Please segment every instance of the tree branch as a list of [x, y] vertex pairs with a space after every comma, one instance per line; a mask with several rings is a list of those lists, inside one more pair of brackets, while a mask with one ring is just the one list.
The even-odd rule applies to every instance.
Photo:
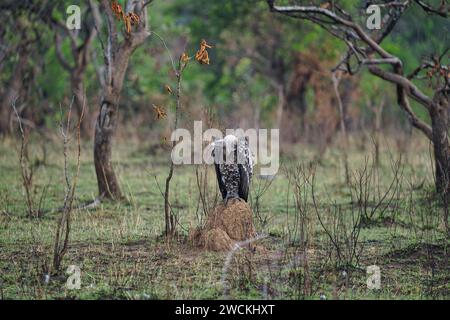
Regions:
[[409, 80], [405, 77], [401, 75], [384, 70], [378, 67], [373, 66], [369, 66], [369, 71], [373, 74], [385, 80], [398, 85], [402, 87], [410, 97], [420, 103], [429, 110], [432, 105], [433, 105], [433, 101], [419, 89]]
[[61, 47], [62, 43], [62, 39], [60, 34], [57, 30], [55, 33], [55, 35], [56, 53], [57, 57], [64, 69], [68, 71], [68, 72], [72, 72], [74, 68], [74, 67], [70, 65], [64, 56], [62, 52], [62, 48]]
[[438, 9], [433, 8], [432, 6], [428, 4], [421, 0], [414, 0], [414, 2], [418, 4], [425, 12], [435, 14], [445, 18], [449, 17], [448, 10], [449, 12], [448, 8], [446, 11], [446, 4], [442, 3], [442, 6]]
[[[293, 17], [301, 19], [309, 20], [323, 27], [333, 35], [346, 43], [349, 49], [344, 57], [332, 71], [341, 70], [341, 65], [346, 64], [348, 73], [353, 74], [350, 62], [351, 57], [354, 55], [358, 62], [358, 70], [361, 65], [367, 65], [370, 72], [374, 75], [397, 86], [397, 96], [399, 105], [409, 116], [414, 127], [418, 128], [432, 141], [432, 130], [428, 124], [418, 118], [412, 109], [409, 103], [408, 96], [420, 103], [429, 111], [434, 107], [433, 101], [419, 89], [407, 78], [403, 74], [403, 68], [402, 61], [382, 48], [380, 44], [383, 40], [392, 30], [405, 10], [409, 7], [410, 1], [395, 1], [383, 4], [391, 8], [389, 20], [384, 31], [377, 37], [373, 38], [366, 33], [360, 25], [354, 23], [350, 15], [340, 10], [336, 10], [332, 11], [326, 8], [314, 6], [303, 6], [299, 5], [285, 6], [278, 6], [274, 5], [275, 0], [267, 0], [270, 10]], [[383, 70], [376, 65], [388, 64], [393, 67], [393, 72]], [[331, 21], [331, 22], [320, 19], [316, 16], [322, 16]], [[380, 58], [373, 58], [374, 54], [380, 55]], [[334, 24], [334, 28], [330, 28], [327, 24]], [[360, 43], [364, 43], [366, 47], [360, 47]]]

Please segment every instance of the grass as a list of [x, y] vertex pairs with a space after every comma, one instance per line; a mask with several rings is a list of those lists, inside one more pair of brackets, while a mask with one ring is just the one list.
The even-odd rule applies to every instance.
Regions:
[[[208, 252], [192, 246], [188, 238], [189, 230], [197, 226], [201, 215], [194, 166], [177, 166], [172, 183], [171, 203], [179, 218], [178, 238], [168, 245], [161, 236], [164, 230], [164, 201], [156, 182], [161, 186], [168, 171], [168, 151], [150, 152], [150, 145], [133, 141], [117, 143], [114, 154], [117, 173], [126, 199], [118, 203], [104, 202], [93, 210], [74, 210], [69, 250], [63, 261], [63, 271], [71, 264], [81, 268], [81, 289], [69, 290], [66, 286], [68, 274], [52, 275], [48, 284], [43, 280], [51, 257], [58, 213], [50, 210], [62, 206], [64, 194], [62, 145], [55, 141], [46, 141], [47, 158], [37, 169], [34, 179], [36, 200], [46, 190], [41, 206], [47, 211], [41, 219], [26, 219], [26, 209], [16, 151], [17, 141], [5, 139], [0, 145], [0, 298], [5, 299], [217, 299], [226, 297], [240, 299], [274, 298], [279, 299], [317, 299], [322, 295], [329, 299], [450, 299], [449, 242], [445, 235], [442, 208], [432, 194], [433, 185], [428, 144], [415, 136], [402, 154], [402, 178], [389, 206], [383, 212], [377, 210], [373, 218], [360, 226], [360, 232], [356, 246], [360, 254], [357, 259], [338, 261], [336, 251], [317, 219], [318, 212], [330, 231], [338, 220], [344, 226], [336, 235], [344, 252], [346, 237], [350, 232], [352, 211], [359, 208], [355, 203], [355, 193], [345, 184], [339, 146], [330, 146], [315, 169], [315, 186], [317, 201], [317, 212], [312, 203], [310, 185], [303, 186], [301, 196], [305, 204], [301, 216], [295, 202], [293, 185], [288, 183], [287, 172], [299, 163], [309, 165], [316, 156], [315, 148], [305, 145], [294, 146], [283, 152], [283, 168], [261, 197], [255, 223], [259, 232], [268, 236], [259, 242], [255, 253], [242, 250], [234, 256], [225, 276], [222, 275], [226, 253]], [[400, 156], [393, 139], [384, 137], [382, 163], [377, 176], [370, 188], [369, 209], [393, 180], [391, 163]], [[76, 194], [77, 203], [89, 202], [95, 198], [97, 190], [90, 144], [83, 144], [79, 184]], [[371, 154], [371, 147], [361, 148], [355, 141], [349, 155], [350, 166], [355, 175], [364, 167], [365, 159]], [[370, 265], [379, 265], [381, 273], [381, 289], [368, 290], [366, 269]], [[32, 137], [30, 144], [30, 157], [42, 157], [39, 139]], [[255, 176], [251, 205], [255, 205], [257, 189], [268, 182]], [[214, 179], [214, 171], [209, 169], [210, 193], [217, 192]], [[229, 290], [224, 293], [224, 279]]]

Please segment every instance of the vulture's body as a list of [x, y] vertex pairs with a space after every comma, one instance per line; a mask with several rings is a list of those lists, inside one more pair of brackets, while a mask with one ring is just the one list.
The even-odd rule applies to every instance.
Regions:
[[251, 156], [251, 152], [249, 148], [248, 140], [244, 138], [239, 139], [231, 135], [227, 135], [224, 139], [215, 141], [213, 144], [214, 147], [213, 152], [214, 162], [219, 188], [223, 199], [226, 203], [230, 199], [237, 198], [246, 201], [248, 200], [249, 187], [253, 171], [253, 162]]

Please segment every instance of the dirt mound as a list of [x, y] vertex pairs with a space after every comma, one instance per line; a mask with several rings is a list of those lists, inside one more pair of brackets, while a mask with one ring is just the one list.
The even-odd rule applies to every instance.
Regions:
[[238, 200], [230, 200], [227, 206], [220, 204], [214, 208], [213, 212], [208, 217], [205, 225], [202, 229], [192, 232], [190, 237], [194, 244], [213, 251], [224, 251], [232, 249], [232, 248], [237, 241], [243, 241], [254, 237], [256, 233], [253, 226], [251, 209], [246, 202]]

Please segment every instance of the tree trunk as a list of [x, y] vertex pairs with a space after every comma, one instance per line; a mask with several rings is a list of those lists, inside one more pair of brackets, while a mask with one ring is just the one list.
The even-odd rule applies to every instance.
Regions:
[[10, 81], [9, 86], [2, 99], [1, 103], [0, 118], [0, 134], [7, 135], [11, 133], [11, 113], [12, 109], [11, 105], [17, 97], [18, 99], [23, 85], [23, 77], [28, 60], [30, 54], [28, 48], [21, 46], [19, 48], [19, 60], [15, 66], [15, 70]]
[[81, 134], [83, 138], [89, 138], [91, 133], [91, 129], [90, 120], [88, 114], [87, 102], [87, 98], [85, 94], [83, 81], [84, 69], [79, 73], [75, 71], [71, 78], [71, 86], [74, 97], [75, 97], [74, 102], [75, 108], [77, 111], [79, 117], [81, 117], [83, 110], [83, 104], [84, 106], [84, 119], [81, 123]]
[[94, 150], [94, 160], [96, 171], [99, 192], [99, 196], [115, 200], [119, 200], [122, 196], [119, 184], [112, 165], [112, 143], [117, 125], [118, 109], [121, 92], [126, 71], [128, 65], [129, 59], [135, 48], [131, 45], [127, 45], [120, 51], [116, 53], [116, 58], [113, 65], [117, 65], [112, 76], [113, 81], [109, 81], [114, 85], [108, 85], [104, 90], [104, 97], [100, 107], [100, 111], [98, 115], [95, 127]]
[[342, 147], [345, 176], [346, 184], [350, 184], [350, 174], [348, 160], [348, 155], [349, 143], [346, 125], [345, 118], [345, 112], [344, 107], [339, 90], [339, 86], [341, 79], [341, 75], [336, 76], [334, 72], [332, 75], [332, 81], [335, 94], [338, 106], [340, 120], [340, 124]]
[[[380, 140], [382, 132], [382, 121], [383, 113], [386, 102], [385, 96], [382, 96], [380, 101], [378, 105], [376, 105], [367, 97], [367, 108], [373, 112], [374, 116], [372, 130], [373, 130], [372, 135], [373, 135], [374, 151], [375, 164], [378, 168], [381, 164], [380, 151], [380, 144], [381, 144]], [[379, 91], [375, 89], [375, 93]]]
[[279, 84], [277, 89], [278, 93], [278, 97], [277, 114], [277, 128], [281, 130], [282, 123], [284, 110], [286, 102], [286, 98], [284, 86], [281, 84]]
[[94, 161], [98, 185], [99, 195], [102, 197], [117, 200], [121, 198], [121, 193], [118, 181], [115, 174], [112, 164], [112, 144], [113, 138], [117, 124], [118, 100], [119, 100], [117, 96], [109, 96], [102, 101], [96, 123], [95, 127], [94, 150]]
[[[125, 75], [128, 65], [129, 60], [136, 48], [142, 44], [150, 35], [147, 12], [143, 1], [127, 1], [126, 12], [134, 12], [140, 14], [140, 22], [132, 31], [125, 34], [123, 41], [118, 42], [118, 27], [116, 23], [115, 15], [108, 0], [101, 0], [102, 10], [106, 13], [108, 29], [108, 43], [104, 50], [105, 65], [104, 74], [103, 99], [100, 106], [100, 111], [98, 115], [95, 127], [94, 148], [94, 161], [100, 197], [118, 200], [122, 198], [120, 187], [112, 164], [112, 144], [117, 124], [119, 101]], [[99, 15], [94, 12], [98, 11], [93, 1], [89, 1], [92, 11], [93, 9], [96, 26], [100, 25]]]
[[2, 106], [0, 112], [0, 134], [7, 135], [10, 133], [9, 127], [10, 128], [9, 124], [10, 116], [10, 110], [8, 109], [12, 108], [8, 105], [9, 103], [9, 101], [5, 101]]
[[430, 109], [430, 113], [432, 125], [432, 136], [435, 160], [435, 180], [437, 192], [447, 194], [450, 190], [450, 149], [448, 135], [449, 123], [448, 106], [449, 102], [448, 98], [443, 95], [440, 95], [438, 103]]

